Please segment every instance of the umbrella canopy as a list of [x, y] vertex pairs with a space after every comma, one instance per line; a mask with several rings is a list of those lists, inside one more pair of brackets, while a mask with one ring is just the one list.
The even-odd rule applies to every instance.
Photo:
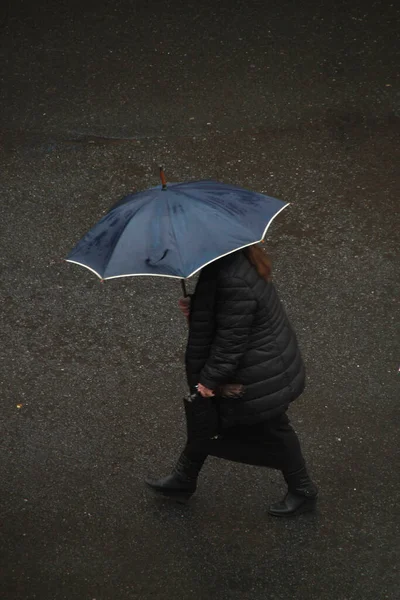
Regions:
[[208, 180], [180, 183], [158, 186], [139, 193], [128, 195], [116, 204], [78, 243], [65, 260], [88, 268], [102, 279], [143, 275], [163, 276], [183, 279], [190, 277], [207, 264], [236, 250], [262, 241], [272, 221], [288, 204], [283, 201], [234, 186]]

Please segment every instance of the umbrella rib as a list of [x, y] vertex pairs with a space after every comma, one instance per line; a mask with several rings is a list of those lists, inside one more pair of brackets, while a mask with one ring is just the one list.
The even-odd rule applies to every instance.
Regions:
[[183, 273], [184, 271], [183, 266], [184, 268], [183, 261], [176, 234], [173, 223], [173, 218], [172, 220], [170, 216], [171, 210], [170, 202], [167, 196], [168, 215], [171, 227], [171, 230], [173, 235], [180, 260], [181, 268], [181, 272]]

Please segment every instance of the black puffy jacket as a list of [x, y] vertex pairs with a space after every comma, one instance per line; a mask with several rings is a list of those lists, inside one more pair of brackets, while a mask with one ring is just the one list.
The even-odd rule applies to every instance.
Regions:
[[218, 397], [223, 424], [227, 426], [238, 424], [254, 424], [278, 415], [285, 411], [290, 403], [302, 393], [305, 383], [305, 370], [295, 335], [273, 284], [260, 277], [255, 268], [248, 260], [243, 251], [239, 251], [220, 259], [202, 269], [192, 300], [189, 327], [189, 337], [185, 356], [187, 379], [192, 390], [199, 382], [214, 391], [224, 384], [242, 384], [245, 388], [243, 397], [232, 399]]

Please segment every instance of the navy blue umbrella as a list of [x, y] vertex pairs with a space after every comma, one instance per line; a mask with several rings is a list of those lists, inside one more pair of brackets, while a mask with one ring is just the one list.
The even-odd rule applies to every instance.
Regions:
[[114, 205], [110, 210], [78, 243], [65, 260], [88, 268], [103, 280], [121, 277], [145, 275], [181, 278], [185, 292], [184, 279], [193, 275], [203, 267], [213, 261], [236, 250], [262, 241], [272, 221], [288, 204], [283, 201], [231, 185], [209, 180], [166, 185], [164, 175], [161, 171], [162, 185], [127, 196]]

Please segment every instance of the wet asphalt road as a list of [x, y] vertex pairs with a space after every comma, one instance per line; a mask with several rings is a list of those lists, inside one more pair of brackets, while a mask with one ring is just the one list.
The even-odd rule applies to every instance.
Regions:
[[[397, 65], [399, 9], [395, 3], [334, 2], [328, 3], [279, 1], [158, 3], [62, 1], [14, 1], [0, 31], [1, 164], [0, 313], [1, 456], [0, 465], [0, 596], [6, 600], [123, 600], [151, 598], [261, 600], [395, 600], [399, 587], [399, 337], [399, 177], [400, 89]], [[267, 517], [266, 506], [284, 493], [283, 481], [277, 472], [209, 459], [201, 476], [198, 493], [187, 508], [153, 499], [143, 488], [143, 477], [169, 471], [184, 441], [183, 413], [185, 324], [177, 310], [179, 282], [142, 278], [101, 283], [87, 271], [60, 261], [75, 243], [115, 200], [131, 191], [158, 184], [158, 165], [164, 163], [169, 180], [215, 178], [269, 193], [292, 203], [269, 229], [268, 248], [273, 259], [276, 283], [297, 331], [308, 370], [308, 389], [290, 411], [311, 471], [321, 490], [319, 513], [284, 522]]]

